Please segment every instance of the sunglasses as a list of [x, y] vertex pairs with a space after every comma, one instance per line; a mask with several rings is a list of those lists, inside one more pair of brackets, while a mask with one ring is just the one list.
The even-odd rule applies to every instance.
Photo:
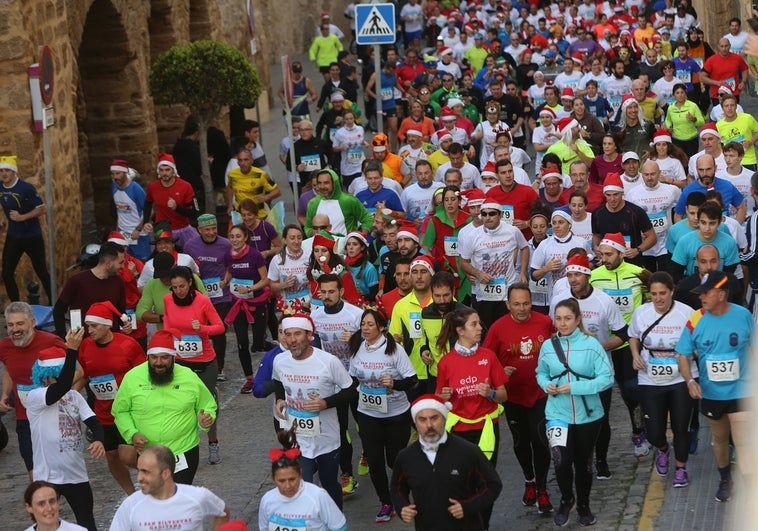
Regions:
[[494, 211], [488, 210], [489, 211], [484, 211], [480, 212], [480, 216], [485, 217], [493, 217], [500, 216], [502, 212], [498, 211]]

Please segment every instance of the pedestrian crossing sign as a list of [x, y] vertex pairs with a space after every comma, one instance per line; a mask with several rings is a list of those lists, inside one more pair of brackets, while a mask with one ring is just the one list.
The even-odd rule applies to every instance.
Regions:
[[355, 6], [356, 12], [356, 43], [359, 45], [369, 45], [392, 44], [396, 41], [395, 4], [388, 3], [378, 3], [374, 4], [359, 4]]

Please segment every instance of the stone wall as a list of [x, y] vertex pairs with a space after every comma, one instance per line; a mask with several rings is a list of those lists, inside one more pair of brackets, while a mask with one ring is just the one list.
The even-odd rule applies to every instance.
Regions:
[[743, 29], [750, 31], [749, 27], [745, 22], [750, 16], [750, 2], [743, 0], [728, 0], [715, 2], [706, 0], [693, 0], [692, 4], [698, 14], [698, 20], [705, 34], [705, 38], [716, 52], [716, 46], [720, 38], [729, 31], [729, 20], [734, 17], [740, 17], [743, 21]]
[[[56, 123], [49, 131], [51, 150], [57, 281], [59, 288], [68, 276], [64, 269], [76, 260], [82, 243], [82, 220], [94, 220], [87, 243], [98, 236], [94, 233], [111, 228], [109, 163], [112, 158], [125, 158], [144, 176], [141, 185], [153, 180], [157, 152], [171, 147], [179, 134], [187, 112], [182, 106], [154, 106], [149, 94], [148, 77], [151, 64], [163, 52], [176, 44], [204, 38], [222, 39], [250, 53], [245, 1], [235, 0], [0, 0], [0, 154], [18, 155], [20, 176], [35, 185], [44, 196], [44, 170], [42, 134], [33, 131], [27, 67], [38, 60], [38, 46], [47, 45], [52, 49], [55, 68], [54, 102]], [[306, 51], [315, 33], [321, 11], [327, 10], [347, 34], [348, 23], [342, 14], [348, 0], [309, 1], [305, 0], [253, 0], [258, 52], [253, 59], [266, 88], [269, 83], [271, 65], [276, 64], [281, 54]], [[24, 285], [33, 278], [28, 260], [24, 259], [16, 273], [25, 298]], [[4, 287], [0, 286], [0, 307], [3, 303]], [[275, 93], [277, 87], [268, 87], [268, 95]], [[5, 239], [0, 233], [0, 252]], [[42, 219], [46, 231], [47, 217]]]

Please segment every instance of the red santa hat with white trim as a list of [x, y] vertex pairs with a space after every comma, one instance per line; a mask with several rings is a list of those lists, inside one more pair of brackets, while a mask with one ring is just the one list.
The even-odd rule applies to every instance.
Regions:
[[411, 414], [414, 419], [420, 411], [428, 409], [434, 410], [440, 413], [443, 417], [447, 417], [447, 414], [451, 411], [452, 407], [450, 403], [442, 400], [439, 396], [432, 394], [423, 394], [414, 401], [411, 407]]
[[86, 323], [91, 323], [112, 326], [114, 317], [116, 317], [123, 322], [129, 319], [127, 315], [122, 313], [109, 301], [102, 301], [92, 304], [86, 313], [84, 321]]
[[562, 134], [571, 129], [579, 126], [578, 120], [569, 116], [560, 119], [556, 125], [559, 132]]
[[607, 174], [603, 184], [603, 192], [609, 192], [613, 191], [620, 192], [624, 192], [624, 189], [620, 174], [615, 172], [611, 172]]
[[578, 272], [583, 273], [587, 275], [591, 275], [591, 270], [589, 262], [589, 258], [585, 255], [581, 255], [577, 254], [568, 259], [567, 264], [565, 269], [567, 273], [570, 272]]
[[156, 172], [162, 166], [166, 166], [171, 167], [177, 174], [177, 169], [174, 157], [170, 154], [165, 153], [161, 153], [158, 157]]
[[653, 139], [650, 145], [653, 146], [660, 142], [664, 142], [671, 143], [672, 139], [671, 135], [669, 131], [665, 129], [660, 129], [653, 134]]
[[163, 329], [157, 331], [150, 340], [147, 351], [147, 355], [156, 355], [169, 354], [176, 357], [175, 340], [180, 338], [180, 334], [176, 331], [172, 329]]
[[702, 139], [703, 135], [709, 134], [713, 135], [721, 140], [721, 136], [714, 122], [709, 122], [704, 124], [701, 129], [698, 137]]
[[113, 159], [110, 166], [110, 171], [115, 171], [124, 172], [128, 174], [129, 170], [129, 165], [127, 161], [122, 159]]
[[626, 241], [623, 236], [620, 232], [616, 233], [608, 233], [603, 237], [599, 243], [599, 245], [604, 245], [609, 246], [618, 251], [623, 253], [627, 250], [627, 246]]
[[629, 94], [623, 96], [621, 106], [621, 110], [624, 110], [633, 104], [638, 104], [638, 102], [634, 97], [633, 95]]
[[125, 247], [129, 244], [126, 239], [122, 233], [117, 231], [113, 231], [108, 234], [107, 242], [112, 242]]

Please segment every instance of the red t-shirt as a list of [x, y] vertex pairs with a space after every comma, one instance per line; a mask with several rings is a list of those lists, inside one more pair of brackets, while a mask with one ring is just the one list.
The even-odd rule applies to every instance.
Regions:
[[546, 315], [536, 312], [532, 312], [530, 319], [523, 323], [515, 321], [510, 314], [498, 319], [489, 330], [482, 347], [493, 350], [503, 367], [510, 366], [516, 369], [511, 375], [506, 386], [508, 393], [508, 401], [526, 407], [532, 407], [537, 401], [546, 396], [545, 392], [537, 385], [535, 372], [542, 343], [550, 339], [555, 330], [551, 319]]
[[175, 182], [170, 187], [164, 187], [159, 178], [148, 185], [146, 195], [146, 201], [154, 204], [156, 222], [164, 220], [168, 220], [172, 229], [179, 229], [189, 226], [189, 219], [176, 211], [167, 206], [168, 200], [172, 197], [178, 206], [183, 207], [190, 207], [194, 200], [195, 195], [192, 186], [186, 181], [180, 178], [176, 178]]
[[395, 304], [405, 296], [400, 293], [398, 288], [396, 288], [386, 293], [377, 299], [379, 312], [380, 311], [388, 321], [391, 317]]
[[[585, 194], [587, 197], [587, 203], [586, 211], [590, 213], [605, 204], [605, 197], [603, 193], [602, 188], [600, 185], [589, 183], [588, 188]], [[560, 196], [558, 200], [558, 206], [568, 205], [571, 194], [575, 191], [575, 187], [572, 187], [565, 190]]]
[[13, 388], [16, 420], [27, 420], [26, 410], [18, 396], [16, 385], [32, 385], [31, 377], [32, 367], [38, 356], [40, 350], [53, 346], [57, 346], [65, 349], [66, 345], [61, 338], [51, 333], [37, 330], [30, 344], [25, 347], [16, 347], [8, 336], [0, 341], [0, 359], [14, 384]]
[[[114, 333], [112, 341], [105, 345], [99, 345], [89, 337], [85, 338], [80, 346], [78, 360], [84, 372], [84, 376], [90, 380], [89, 385], [97, 397], [100, 388], [95, 386], [106, 386], [110, 380], [114, 379], [119, 386], [125, 374], [132, 368], [146, 361], [146, 356], [139, 343], [131, 337], [121, 333]], [[111, 413], [112, 399], [104, 399], [96, 398], [94, 405], [94, 411], [99, 422], [104, 425], [114, 425], [114, 419]], [[103, 392], [109, 392], [110, 388], [103, 387]]]
[[[497, 357], [493, 351], [480, 346], [473, 355], [465, 357], [453, 349], [438, 362], [438, 371], [436, 393], [440, 394], [443, 387], [453, 387], [453, 393], [451, 398], [452, 410], [455, 414], [467, 419], [476, 419], [493, 412], [497, 408], [497, 404], [486, 397], [482, 397], [478, 391], [479, 384], [487, 381], [493, 389], [506, 384], [508, 379]], [[460, 422], [454, 426], [453, 431], [469, 431], [483, 429], [484, 421], [472, 424]], [[492, 421], [497, 422], [496, 418]]]
[[[745, 61], [739, 54], [731, 53], [725, 57], [718, 53], [708, 58], [704, 63], [702, 70], [708, 73], [710, 79], [722, 82], [731, 88], [735, 96], [740, 95], [739, 84], [741, 81], [741, 72], [749, 70]], [[718, 85], [710, 85], [710, 97], [714, 99], [718, 97]]]
[[[539, 197], [532, 187], [516, 183], [513, 189], [509, 192], [504, 192], [501, 186], [495, 186], [486, 193], [487, 201], [492, 200], [501, 205], [509, 205], [513, 206], [514, 220], [528, 221], [530, 217], [529, 213], [535, 201], [539, 201]], [[527, 229], [521, 230], [525, 238], [528, 240], [533, 236], [527, 224]]]

